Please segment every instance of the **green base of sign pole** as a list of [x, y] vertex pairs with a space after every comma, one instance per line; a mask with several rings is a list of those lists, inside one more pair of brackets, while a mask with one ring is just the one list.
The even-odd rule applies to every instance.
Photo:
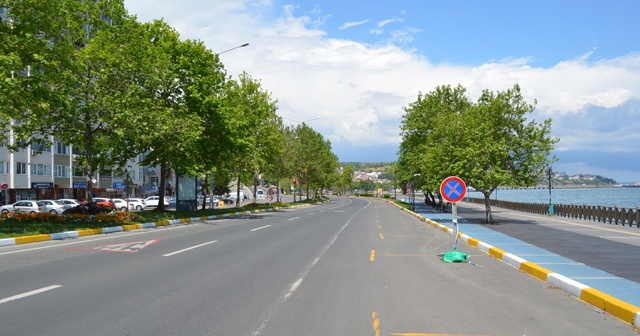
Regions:
[[442, 261], [449, 263], [456, 262], [462, 262], [467, 261], [470, 255], [466, 253], [454, 250], [452, 251], [445, 252], [441, 254], [442, 258]]

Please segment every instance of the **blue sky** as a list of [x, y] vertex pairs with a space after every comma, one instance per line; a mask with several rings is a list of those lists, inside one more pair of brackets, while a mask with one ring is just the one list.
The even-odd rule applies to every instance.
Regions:
[[184, 0], [125, 0], [125, 6], [142, 21], [163, 19], [176, 28], [183, 38], [202, 40], [213, 52], [221, 52], [246, 42], [251, 45], [221, 55], [221, 59], [232, 78], [247, 70], [278, 102], [278, 113], [289, 123], [305, 121], [332, 142], [334, 151], [341, 161], [396, 161], [403, 108], [415, 100], [419, 92], [429, 92], [439, 85], [464, 85], [473, 100], [483, 89], [504, 90], [518, 83], [529, 102], [537, 101], [537, 107], [531, 118], [537, 120], [552, 118], [552, 135], [561, 138], [554, 153], [559, 159], [553, 169], [571, 174], [599, 174], [624, 182], [640, 181], [640, 19], [640, 0], [587, 1], [376, 1]]

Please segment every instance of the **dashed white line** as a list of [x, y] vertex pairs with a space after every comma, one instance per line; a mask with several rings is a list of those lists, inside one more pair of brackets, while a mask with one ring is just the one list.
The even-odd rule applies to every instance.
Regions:
[[212, 241], [194, 246], [170, 253], [162, 255], [164, 256], [171, 256], [187, 251], [197, 248], [207, 245], [217, 242], [217, 240], [213, 240], [215, 241]]
[[250, 230], [252, 232], [267, 228], [273, 226], [271, 225], [268, 225], [260, 227]]
[[295, 220], [295, 219], [299, 219], [301, 217], [294, 217], [289, 219], [288, 220], [288, 221]]
[[52, 285], [50, 286], [31, 291], [20, 294], [3, 299], [0, 300], [0, 304], [20, 299], [37, 294], [41, 293], [58, 288], [63, 287], [60, 285]]

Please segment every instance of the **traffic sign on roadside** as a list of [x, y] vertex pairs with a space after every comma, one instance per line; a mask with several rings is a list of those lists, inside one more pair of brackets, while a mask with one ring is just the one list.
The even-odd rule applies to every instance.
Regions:
[[440, 187], [440, 193], [445, 200], [449, 202], [454, 203], [461, 201], [465, 197], [467, 189], [465, 184], [463, 180], [456, 176], [450, 176], [445, 179], [442, 183]]

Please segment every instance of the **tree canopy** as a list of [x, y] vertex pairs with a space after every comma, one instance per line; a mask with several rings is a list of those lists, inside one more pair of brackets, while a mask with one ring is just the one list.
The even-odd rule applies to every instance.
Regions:
[[[312, 188], [327, 187], [337, 167], [337, 160], [328, 141], [308, 126], [285, 127], [277, 113], [277, 102], [258, 80], [243, 72], [237, 79], [228, 77], [217, 54], [206, 48], [202, 41], [181, 39], [178, 33], [161, 19], [142, 24], [127, 13], [122, 0], [4, 0], [0, 6], [0, 52], [0, 119], [8, 121], [0, 132], [0, 140], [13, 152], [35, 144], [48, 145], [57, 142], [74, 147], [74, 169], [82, 169], [87, 182], [87, 199], [91, 200], [93, 177], [103, 169], [122, 173], [129, 172], [131, 162], [161, 167], [160, 186], [171, 174], [197, 176], [218, 176], [221, 181], [237, 180], [251, 186], [262, 174], [277, 179], [299, 177], [300, 171], [293, 168], [304, 166], [305, 179]], [[159, 187], [161, 198], [166, 189]]]
[[406, 106], [401, 129], [402, 141], [400, 147], [398, 163], [398, 180], [407, 182], [416, 174], [416, 187], [424, 190], [428, 193], [438, 193], [440, 184], [446, 177], [455, 175], [461, 178], [469, 185], [485, 195], [486, 217], [487, 223], [492, 221], [489, 199], [490, 194], [499, 186], [525, 187], [534, 185], [545, 169], [554, 160], [549, 154], [558, 140], [550, 137], [551, 119], [539, 123], [526, 117], [535, 109], [535, 103], [527, 103], [522, 96], [519, 84], [511, 88], [500, 92], [485, 90], [475, 103], [470, 100], [464, 87], [441, 86], [427, 94], [419, 94], [417, 100]]

